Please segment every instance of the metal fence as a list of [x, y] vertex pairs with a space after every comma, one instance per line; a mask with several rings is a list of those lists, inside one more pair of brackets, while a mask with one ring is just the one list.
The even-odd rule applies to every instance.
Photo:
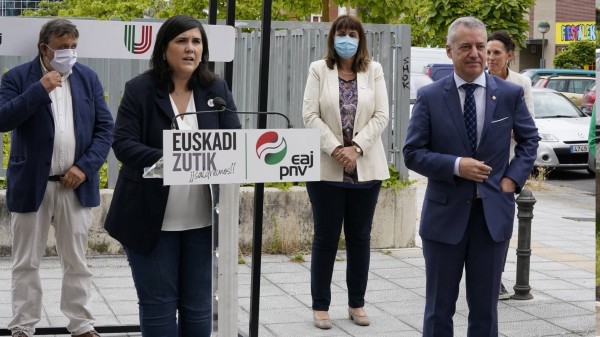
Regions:
[[[268, 103], [268, 110], [282, 113], [289, 117], [294, 128], [303, 128], [302, 115], [302, 100], [310, 62], [323, 58], [326, 50], [326, 39], [330, 23], [289, 22], [273, 22], [269, 36], [271, 40]], [[388, 151], [388, 162], [395, 166], [403, 177], [407, 179], [408, 173], [400, 153], [404, 141], [409, 115], [410, 41], [410, 25], [394, 25], [364, 24], [369, 52], [372, 58], [382, 64], [390, 102], [390, 124], [383, 136], [384, 145]], [[258, 106], [258, 91], [261, 29], [260, 21], [237, 21], [233, 75], [232, 92], [239, 111], [256, 111]], [[107, 96], [109, 108], [115, 117], [124, 90], [125, 82], [148, 69], [148, 60], [79, 59], [81, 63], [89, 66], [97, 72], [103, 85]], [[0, 67], [4, 70], [31, 60], [31, 57], [0, 56]], [[114, 187], [118, 173], [118, 163], [111, 150], [108, 160], [108, 180], [110, 188]], [[267, 128], [287, 128], [285, 119], [273, 115], [267, 122]], [[239, 115], [244, 128], [253, 128], [257, 126], [256, 115]], [[215, 72], [223, 77], [224, 64], [215, 64]], [[0, 168], [0, 177], [5, 177], [6, 170], [3, 164]], [[0, 151], [0, 164], [5, 161]]]

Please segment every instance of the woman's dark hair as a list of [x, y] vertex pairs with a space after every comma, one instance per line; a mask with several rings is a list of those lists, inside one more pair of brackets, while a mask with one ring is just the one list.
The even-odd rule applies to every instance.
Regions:
[[505, 48], [506, 52], [514, 51], [515, 49], [515, 45], [512, 39], [509, 34], [505, 31], [495, 31], [488, 36], [487, 41], [498, 41], [502, 42]]
[[172, 72], [166, 59], [165, 55], [169, 42], [182, 33], [194, 28], [198, 28], [201, 34], [203, 50], [201, 57], [201, 61], [188, 82], [188, 89], [192, 89], [197, 84], [205, 86], [214, 80], [216, 75], [208, 69], [209, 52], [208, 39], [205, 31], [201, 23], [197, 20], [187, 15], [178, 15], [170, 18], [164, 22], [157, 33], [155, 45], [150, 60], [150, 69], [147, 71], [160, 83], [166, 83], [169, 92], [173, 92], [174, 88], [174, 84], [172, 80]]
[[337, 31], [349, 29], [357, 31], [359, 40], [358, 49], [351, 69], [355, 72], [365, 72], [370, 61], [366, 43], [366, 36], [361, 21], [356, 17], [348, 15], [341, 15], [333, 22], [330, 28], [327, 39], [327, 52], [325, 58], [328, 69], [333, 69], [334, 65], [340, 66], [340, 59], [335, 50], [334, 44], [335, 36]]

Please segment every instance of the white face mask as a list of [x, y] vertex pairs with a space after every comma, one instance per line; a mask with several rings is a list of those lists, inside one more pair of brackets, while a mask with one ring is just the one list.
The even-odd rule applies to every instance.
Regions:
[[69, 73], [73, 66], [77, 60], [77, 53], [76, 49], [66, 49], [54, 50], [47, 45], [47, 48], [54, 52], [54, 56], [53, 60], [48, 60], [53, 69], [64, 75], [65, 74]]

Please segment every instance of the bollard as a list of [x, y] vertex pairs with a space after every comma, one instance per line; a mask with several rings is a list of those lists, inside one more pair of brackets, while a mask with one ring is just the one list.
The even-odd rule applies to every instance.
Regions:
[[516, 199], [517, 206], [518, 230], [517, 264], [516, 277], [516, 283], [513, 288], [515, 292], [510, 298], [520, 300], [528, 300], [534, 298], [530, 292], [531, 288], [529, 284], [531, 247], [531, 221], [533, 217], [533, 207], [536, 201], [532, 193], [529, 189], [523, 189]]

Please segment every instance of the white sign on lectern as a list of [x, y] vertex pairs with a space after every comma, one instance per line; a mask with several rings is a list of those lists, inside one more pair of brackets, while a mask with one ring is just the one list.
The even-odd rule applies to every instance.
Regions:
[[165, 185], [220, 184], [274, 182], [320, 181], [320, 142], [318, 129], [278, 129], [224, 130], [163, 130], [163, 177]]

